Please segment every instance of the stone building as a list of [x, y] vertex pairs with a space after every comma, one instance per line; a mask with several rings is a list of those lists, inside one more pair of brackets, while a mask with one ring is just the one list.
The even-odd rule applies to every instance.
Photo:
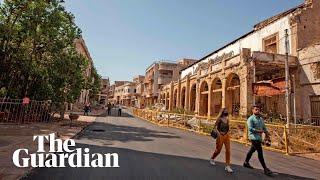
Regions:
[[[110, 102], [112, 104], [117, 104], [118, 100], [116, 97], [117, 96], [118, 96], [121, 91], [119, 89], [121, 88], [118, 88], [118, 87], [123, 85], [129, 82], [130, 81], [115, 81], [114, 84], [111, 85], [109, 89], [108, 96], [108, 103]], [[117, 91], [116, 93], [116, 89], [117, 87]]]
[[106, 105], [108, 102], [108, 92], [109, 94], [110, 83], [109, 78], [102, 78], [101, 81], [101, 85], [100, 89], [101, 89], [98, 95], [98, 100], [99, 104], [104, 105]]
[[145, 104], [144, 97], [143, 99], [142, 95], [144, 92], [144, 82], [145, 76], [139, 75], [135, 77], [134, 77], [133, 81], [135, 84], [136, 93], [134, 97], [133, 98], [134, 101], [133, 106], [139, 108], [143, 108]]
[[108, 93], [108, 103], [115, 104], [114, 100], [114, 96], [115, 86], [117, 85], [113, 84], [111, 85], [110, 86]]
[[133, 106], [134, 104], [135, 99], [134, 98], [136, 95], [136, 87], [135, 83], [131, 82], [128, 82], [122, 85], [118, 86], [115, 87], [114, 95], [115, 103], [116, 104], [118, 104], [126, 106]]
[[[88, 66], [85, 71], [84, 74], [85, 81], [88, 81], [90, 77], [91, 73], [91, 70], [93, 66], [93, 61], [91, 57], [87, 47], [83, 38], [80, 38], [75, 40], [75, 46], [78, 53], [82, 55], [89, 61]], [[77, 103], [79, 103], [81, 105], [85, 104], [89, 102], [89, 90], [85, 89], [84, 88], [81, 92], [80, 96], [77, 101]]]
[[183, 68], [195, 62], [195, 60], [191, 59], [182, 59], [177, 62], [163, 61], [159, 61], [155, 62], [149, 66], [146, 70], [144, 82], [144, 91], [142, 95], [144, 99], [145, 102], [145, 106], [150, 106], [155, 104], [158, 100], [160, 92], [160, 90], [163, 86], [171, 81], [173, 81], [179, 79], [179, 71]]
[[222, 107], [227, 108], [232, 115], [244, 117], [251, 113], [251, 106], [254, 104], [260, 104], [264, 113], [281, 117], [285, 117], [286, 113], [285, 96], [285, 68], [286, 52], [288, 52], [289, 72], [290, 82], [289, 84], [291, 117], [305, 120], [310, 119], [319, 123], [320, 115], [320, 0], [307, 0], [302, 4], [284, 12], [269, 18], [255, 25], [253, 30], [240, 37], [202, 58], [194, 64], [187, 67], [181, 70], [179, 80], [173, 81], [162, 88], [160, 97], [160, 101], [166, 105], [166, 109], [171, 110], [175, 108], [183, 108], [187, 110], [203, 116], [216, 116]]

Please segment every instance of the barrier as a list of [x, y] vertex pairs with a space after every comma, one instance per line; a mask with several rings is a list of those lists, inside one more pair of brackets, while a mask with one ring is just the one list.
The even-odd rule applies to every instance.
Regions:
[[45, 121], [49, 121], [51, 117], [50, 112], [51, 114], [51, 104], [47, 101], [31, 101], [27, 104], [23, 104], [23, 100], [21, 99], [11, 99], [1, 98], [0, 101], [0, 122], [9, 123], [27, 123]]
[[[320, 127], [313, 126], [297, 125], [290, 125], [289, 130], [285, 125], [281, 124], [274, 124], [266, 123], [266, 126], [271, 136], [272, 141], [270, 147], [264, 146], [265, 150], [266, 149], [279, 152], [286, 154], [309, 153], [316, 152], [320, 152]], [[136, 116], [151, 122], [160, 126], [172, 127], [195, 132], [200, 134], [209, 135], [215, 124], [216, 118], [192, 115], [180, 114], [159, 111], [155, 111], [143, 109], [138, 109], [134, 108], [132, 113]], [[240, 120], [231, 118], [230, 121], [230, 132], [231, 140], [237, 142], [248, 145], [250, 144], [248, 137], [247, 123], [245, 119]]]

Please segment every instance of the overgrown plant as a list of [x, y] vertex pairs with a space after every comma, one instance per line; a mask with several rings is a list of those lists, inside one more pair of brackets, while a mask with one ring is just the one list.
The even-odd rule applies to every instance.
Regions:
[[[65, 103], [73, 103], [79, 97], [81, 90], [85, 86], [83, 73], [89, 63], [87, 59], [76, 52], [74, 40], [81, 37], [81, 29], [75, 24], [73, 14], [65, 10], [62, 1], [58, 0], [4, 0], [0, 7], [0, 83], [1, 95], [7, 96], [11, 98], [20, 98], [27, 96], [34, 100], [41, 100], [50, 99], [61, 106]], [[90, 85], [93, 92], [97, 92], [97, 82]], [[92, 78], [99, 79], [94, 68]]]

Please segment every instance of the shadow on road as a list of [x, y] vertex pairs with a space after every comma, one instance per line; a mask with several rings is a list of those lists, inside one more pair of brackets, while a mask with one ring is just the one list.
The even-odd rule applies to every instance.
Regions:
[[86, 130], [81, 133], [82, 138], [84, 138], [96, 140], [107, 140], [109, 144], [110, 142], [108, 141], [119, 141], [123, 142], [136, 141], [152, 141], [157, 138], [164, 138], [168, 139], [173, 138], [181, 138], [178, 136], [173, 135], [170, 133], [156, 130], [152, 130], [142, 127], [127, 126], [121, 125], [117, 125], [108, 123], [98, 122], [94, 122], [85, 129]]
[[84, 144], [77, 144], [77, 147], [86, 148], [90, 148], [90, 153], [118, 153], [119, 157], [119, 162], [120, 168], [72, 168], [68, 167], [64, 168], [37, 168], [30, 172], [27, 176], [22, 178], [23, 179], [41, 180], [50, 179], [96, 179], [94, 180], [103, 179], [128, 179], [135, 180], [151, 179], [155, 180], [170, 179], [188, 179], [192, 180], [196, 179], [200, 180], [213, 179], [306, 179], [308, 178], [286, 174], [281, 174], [276, 175], [272, 178], [265, 176], [261, 170], [253, 169], [253, 170], [244, 168], [238, 165], [231, 165], [235, 171], [233, 174], [227, 173], [224, 169], [224, 164], [218, 162], [216, 166], [211, 166], [207, 160], [185, 157], [161, 154], [124, 149], [120, 148], [95, 146]]
[[131, 118], [135, 117], [123, 111], [125, 110], [123, 108], [122, 111], [121, 116], [118, 116], [118, 109], [116, 108], [112, 108], [110, 112], [110, 114], [109, 116], [106, 109], [105, 113], [102, 114], [98, 117], [107, 117], [105, 116], [114, 117], [121, 117]]

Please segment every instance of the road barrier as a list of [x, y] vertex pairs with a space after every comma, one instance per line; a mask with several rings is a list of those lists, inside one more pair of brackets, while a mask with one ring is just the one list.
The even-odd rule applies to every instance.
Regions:
[[[264, 148], [270, 150], [280, 152], [286, 154], [311, 153], [320, 152], [320, 127], [315, 126], [297, 125], [292, 124], [289, 128], [282, 124], [274, 124], [266, 123], [266, 126], [271, 136], [272, 141], [271, 146], [264, 146]], [[133, 114], [138, 117], [144, 119], [160, 126], [164, 126], [177, 128], [194, 132], [205, 135], [209, 135], [215, 124], [216, 118], [212, 117], [208, 117], [192, 115], [172, 113], [167, 112], [133, 108]], [[249, 145], [248, 135], [247, 124], [245, 119], [233, 119], [231, 116], [230, 121], [230, 130], [231, 140], [244, 144]]]
[[49, 101], [29, 101], [27, 104], [23, 103], [23, 99], [13, 99], [1, 98], [0, 101], [0, 122], [5, 123], [27, 123], [36, 122], [49, 121], [51, 117], [50, 112], [51, 114], [51, 105]]

